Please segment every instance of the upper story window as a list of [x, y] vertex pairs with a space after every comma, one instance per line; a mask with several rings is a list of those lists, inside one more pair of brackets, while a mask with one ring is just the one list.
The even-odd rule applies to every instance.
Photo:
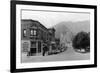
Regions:
[[34, 35], [36, 35], [36, 30], [34, 30]]
[[23, 36], [26, 37], [26, 29], [24, 29], [23, 32]]
[[37, 34], [37, 33], [36, 29], [31, 29], [30, 32], [31, 36], [36, 36]]
[[30, 32], [32, 37], [34, 34], [32, 28]]

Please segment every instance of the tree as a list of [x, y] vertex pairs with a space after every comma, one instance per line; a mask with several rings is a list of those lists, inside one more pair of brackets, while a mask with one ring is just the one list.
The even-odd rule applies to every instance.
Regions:
[[82, 32], [84, 31], [80, 32], [74, 37], [72, 42], [73, 44], [74, 49], [83, 49], [87, 50], [87, 48], [90, 49], [90, 38], [88, 33], [86, 32]]

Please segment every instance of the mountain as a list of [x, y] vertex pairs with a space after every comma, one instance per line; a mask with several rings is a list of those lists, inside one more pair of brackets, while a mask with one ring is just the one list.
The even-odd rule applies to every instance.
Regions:
[[59, 24], [55, 26], [54, 27], [56, 31], [55, 33], [55, 37], [60, 38], [60, 35], [63, 34], [67, 34], [65, 33], [70, 31], [66, 26], [62, 24]]
[[53, 26], [53, 29], [54, 27], [56, 31], [55, 32], [55, 37], [58, 38], [62, 38], [60, 37], [65, 38], [62, 40], [71, 40], [73, 37], [75, 35], [79, 32], [83, 31], [88, 32], [90, 32], [90, 22], [88, 21], [83, 21], [73, 22], [69, 22], [71, 21], [67, 22], [63, 21], [64, 22], [61, 22]]

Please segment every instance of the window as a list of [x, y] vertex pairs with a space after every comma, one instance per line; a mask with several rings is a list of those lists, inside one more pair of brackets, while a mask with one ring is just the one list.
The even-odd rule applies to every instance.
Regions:
[[33, 33], [34, 35], [32, 28], [31, 30], [30, 33], [31, 31], [31, 36], [33, 36]]
[[24, 29], [23, 32], [23, 36], [26, 37], [26, 29]]
[[31, 36], [36, 36], [37, 33], [36, 29], [31, 29], [30, 34], [31, 32]]
[[36, 35], [36, 30], [34, 30], [34, 35]]

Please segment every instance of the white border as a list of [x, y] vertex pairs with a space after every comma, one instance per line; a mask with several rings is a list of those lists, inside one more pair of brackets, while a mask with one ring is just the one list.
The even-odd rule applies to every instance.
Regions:
[[[16, 5], [16, 69], [31, 68], [47, 67], [60, 66], [65, 66], [80, 65], [88, 65], [86, 64], [90, 65], [88, 64], [94, 64], [94, 10], [93, 9], [89, 9], [77, 8], [71, 8], [65, 7], [67, 8], [63, 7], [56, 7], [42, 6], [27, 5]], [[21, 48], [20, 50], [21, 44], [21, 40], [20, 42], [21, 38], [20, 35], [21, 37], [21, 31], [20, 33], [21, 29], [21, 19], [20, 21], [21, 17], [20, 19], [21, 15], [20, 17], [21, 14], [20, 13], [21, 9], [29, 9], [33, 10], [31, 9], [36, 10], [48, 10], [61, 11], [65, 11], [80, 12], [89, 12], [90, 14], [90, 32], [93, 32], [91, 33], [90, 34], [90, 38], [91, 36], [90, 41], [91, 42], [90, 45], [91, 49], [90, 54], [90, 60], [86, 60], [76, 61], [66, 61], [52, 62], [44, 62], [40, 63], [42, 62], [38, 63], [21, 63], [21, 51], [20, 53]]]

